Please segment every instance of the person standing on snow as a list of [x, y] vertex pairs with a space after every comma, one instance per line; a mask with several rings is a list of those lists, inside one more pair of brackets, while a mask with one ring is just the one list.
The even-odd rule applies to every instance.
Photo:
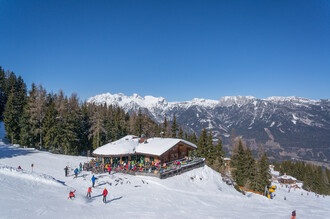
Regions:
[[104, 187], [103, 194], [103, 202], [106, 203], [106, 197], [108, 193], [107, 189], [105, 188]]
[[110, 176], [111, 173], [111, 166], [109, 164], [108, 170]]
[[78, 173], [78, 169], [77, 167], [74, 171], [75, 175], [75, 178], [77, 178]]
[[89, 187], [87, 193], [87, 197], [91, 198], [91, 194], [92, 190], [91, 187]]
[[296, 212], [295, 209], [292, 213], [292, 215], [291, 219], [295, 219], [296, 217]]
[[92, 186], [94, 189], [95, 181], [96, 179], [94, 175], [93, 175], [91, 179], [92, 181]]
[[68, 175], [68, 166], [67, 165], [64, 169], [65, 171], [65, 177], [69, 176]]

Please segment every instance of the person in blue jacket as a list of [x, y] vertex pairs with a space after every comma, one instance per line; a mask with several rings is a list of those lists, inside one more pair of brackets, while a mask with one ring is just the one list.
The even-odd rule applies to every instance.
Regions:
[[95, 181], [96, 179], [94, 175], [93, 175], [91, 179], [92, 181], [92, 187], [94, 188]]
[[78, 173], [78, 169], [77, 167], [74, 171], [75, 175], [75, 178], [77, 178]]

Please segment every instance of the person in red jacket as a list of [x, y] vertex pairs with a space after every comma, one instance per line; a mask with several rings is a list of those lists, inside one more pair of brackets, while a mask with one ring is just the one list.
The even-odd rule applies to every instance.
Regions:
[[111, 170], [111, 166], [109, 165], [108, 170], [110, 176]]
[[89, 187], [87, 193], [87, 197], [91, 198], [91, 194], [92, 190], [91, 187]]
[[103, 194], [103, 202], [106, 203], [106, 197], [108, 193], [107, 189], [105, 188], [104, 187]]
[[74, 193], [76, 190], [72, 191], [70, 191], [68, 199], [71, 198], [69, 199], [74, 199], [75, 197]]

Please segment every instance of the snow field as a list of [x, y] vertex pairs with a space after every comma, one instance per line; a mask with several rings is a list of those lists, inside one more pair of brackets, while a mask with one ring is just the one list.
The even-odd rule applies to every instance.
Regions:
[[[238, 192], [231, 186], [226, 185], [222, 180], [221, 175], [206, 166], [193, 170], [177, 176], [162, 180], [152, 177], [136, 176], [114, 173], [110, 175], [106, 173], [95, 175], [97, 178], [95, 186], [92, 190], [92, 199], [86, 197], [87, 190], [91, 183], [92, 173], [83, 171], [76, 180], [73, 176], [73, 171], [69, 172], [69, 177], [64, 177], [64, 167], [67, 165], [74, 169], [81, 163], [89, 161], [86, 157], [60, 155], [51, 153], [0, 144], [0, 218], [124, 218], [145, 218], [149, 217], [166, 218], [178, 217], [185, 218], [290, 218], [292, 210], [297, 210], [297, 218], [329, 218], [330, 212], [330, 198], [316, 197], [312, 192], [308, 197], [305, 190], [302, 197], [300, 191], [291, 189], [290, 193], [284, 188], [278, 186], [275, 199], [271, 200], [255, 194], [250, 193], [245, 196]], [[105, 186], [108, 191], [107, 203], [102, 203], [102, 192]], [[69, 190], [76, 190], [74, 200], [68, 199]], [[24, 170], [16, 170], [19, 164]], [[30, 163], [34, 164], [33, 173]], [[283, 200], [286, 195], [287, 201]]]

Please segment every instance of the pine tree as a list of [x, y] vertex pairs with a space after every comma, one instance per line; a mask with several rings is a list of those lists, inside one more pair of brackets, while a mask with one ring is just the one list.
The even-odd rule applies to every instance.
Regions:
[[89, 137], [93, 139], [92, 146], [93, 144], [93, 149], [95, 149], [102, 145], [102, 134], [105, 133], [104, 123], [101, 110], [101, 107], [93, 107], [94, 109], [94, 111], [90, 119], [91, 125], [89, 132], [90, 132], [90, 136]]
[[20, 137], [19, 144], [22, 146], [33, 147], [33, 139], [32, 128], [29, 122], [30, 119], [28, 111], [28, 105], [26, 104], [24, 108], [22, 116], [21, 116], [19, 121], [20, 131]]
[[207, 157], [207, 153], [208, 139], [207, 132], [206, 128], [204, 128], [201, 134], [197, 144], [198, 144], [198, 146], [197, 150], [198, 156], [206, 158]]
[[7, 135], [7, 136], [10, 140], [12, 144], [17, 143], [18, 143], [19, 139], [19, 132], [20, 130], [19, 125], [19, 121], [20, 117], [17, 112], [18, 112], [18, 107], [16, 103], [16, 94], [15, 87], [13, 86], [10, 94], [7, 101], [4, 113], [4, 120], [5, 128]]
[[163, 136], [161, 137], [168, 137], [168, 124], [166, 115], [165, 114], [162, 130], [162, 134]]
[[271, 176], [269, 172], [269, 164], [267, 156], [265, 151], [259, 159], [258, 164], [258, 175], [257, 180], [256, 191], [263, 192], [264, 192], [266, 186], [270, 186], [271, 183], [270, 178], [271, 180]]
[[246, 172], [247, 181], [245, 185], [245, 187], [246, 187], [253, 190], [257, 189], [256, 176], [257, 178], [257, 168], [255, 160], [251, 151], [250, 148], [247, 148], [246, 151], [246, 156], [245, 160], [246, 160], [245, 166]]
[[212, 131], [210, 131], [208, 137], [207, 142], [208, 140], [207, 145], [207, 149], [206, 147], [207, 155], [207, 159], [210, 165], [213, 165], [214, 161], [215, 163], [216, 157], [216, 149], [213, 145], [213, 136]]
[[184, 139], [183, 134], [182, 126], [180, 126], [179, 129], [178, 134], [178, 138], [183, 139]]
[[47, 149], [54, 150], [55, 148], [54, 142], [56, 134], [57, 125], [57, 121], [56, 119], [57, 115], [57, 111], [55, 109], [54, 97], [50, 96], [48, 96], [47, 110], [46, 111], [43, 128], [42, 132], [44, 133], [44, 139], [43, 137], [44, 147]]
[[43, 131], [43, 126], [42, 128], [44, 118], [45, 116], [47, 107], [46, 106], [46, 91], [40, 84], [37, 88], [33, 82], [29, 97], [28, 102], [29, 107], [28, 108], [30, 123], [33, 129], [34, 139], [36, 139], [35, 145], [39, 145], [40, 149], [42, 147]]
[[172, 138], [176, 138], [177, 136], [177, 132], [178, 128], [176, 118], [176, 117], [174, 114], [172, 123], [171, 128]]
[[215, 148], [215, 155], [218, 160], [220, 166], [224, 165], [223, 164], [224, 151], [223, 148], [221, 137], [219, 137], [218, 140], [218, 142]]
[[242, 140], [239, 138], [237, 153], [233, 154], [231, 161], [232, 165], [232, 166], [236, 168], [233, 172], [233, 175], [236, 182], [239, 186], [244, 186], [247, 180], [246, 169], [246, 155], [243, 146]]
[[143, 133], [144, 135], [143, 130], [143, 118], [142, 111], [143, 110], [139, 109], [137, 118], [135, 122], [135, 133], [137, 136], [141, 136]]
[[189, 140], [188, 133], [186, 132], [184, 132], [184, 140]]
[[3, 115], [5, 108], [6, 101], [5, 90], [6, 80], [5, 73], [1, 66], [0, 67], [0, 121], [3, 121]]

